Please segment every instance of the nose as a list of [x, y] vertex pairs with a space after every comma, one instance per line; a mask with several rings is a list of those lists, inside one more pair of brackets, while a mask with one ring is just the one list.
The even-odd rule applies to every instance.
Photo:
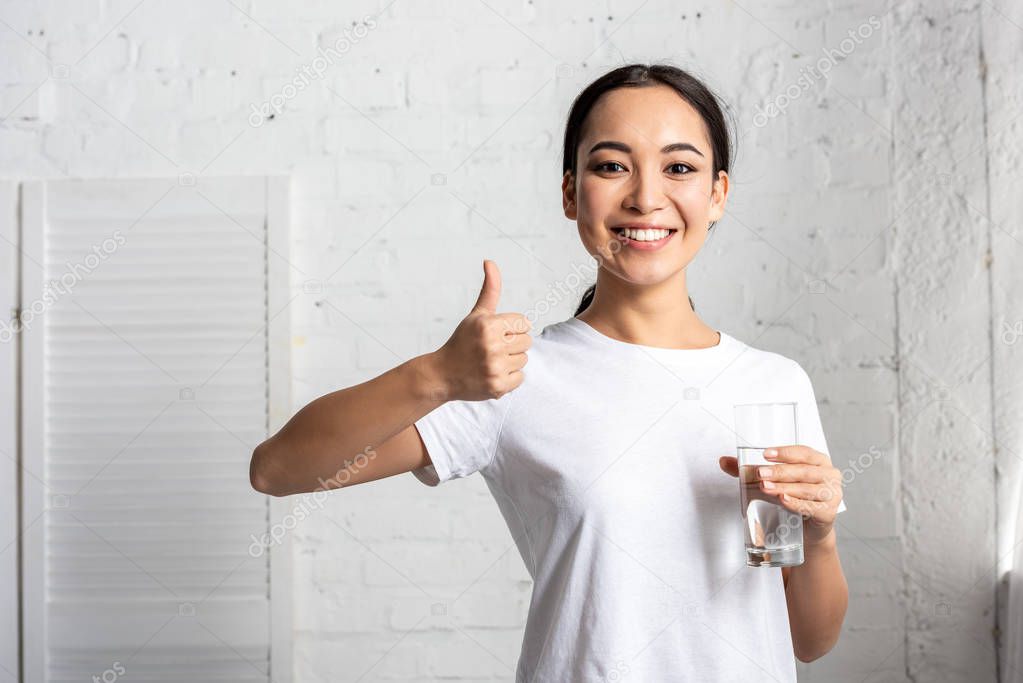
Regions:
[[664, 206], [666, 199], [663, 189], [662, 180], [658, 172], [651, 170], [638, 170], [636, 174], [631, 181], [623, 201], [623, 208], [628, 209], [634, 208], [644, 215], [648, 214]]

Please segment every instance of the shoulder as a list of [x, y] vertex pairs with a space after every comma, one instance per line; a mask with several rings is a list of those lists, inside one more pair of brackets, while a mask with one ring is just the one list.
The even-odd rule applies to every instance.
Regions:
[[577, 339], [576, 332], [573, 328], [574, 322], [572, 317], [567, 319], [543, 325], [539, 334], [536, 336], [535, 341], [550, 345], [563, 345], [571, 343]]
[[756, 347], [733, 337], [738, 352], [734, 363], [735, 369], [741, 374], [754, 373], [758, 375], [789, 382], [809, 383], [809, 375], [797, 360], [781, 353]]
[[533, 333], [532, 344], [527, 352], [530, 356], [530, 364], [536, 355], [537, 359], [545, 359], [563, 354], [575, 355], [577, 352], [575, 348], [579, 340], [568, 321], [564, 320], [559, 322], [551, 323], [544, 325], [539, 334]]

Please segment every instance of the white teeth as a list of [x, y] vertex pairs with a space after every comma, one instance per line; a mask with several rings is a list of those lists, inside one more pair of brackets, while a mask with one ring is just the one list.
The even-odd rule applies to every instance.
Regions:
[[621, 230], [621, 234], [638, 241], [653, 241], [661, 239], [670, 234], [670, 231], [665, 229], [641, 229], [639, 230], [627, 228]]

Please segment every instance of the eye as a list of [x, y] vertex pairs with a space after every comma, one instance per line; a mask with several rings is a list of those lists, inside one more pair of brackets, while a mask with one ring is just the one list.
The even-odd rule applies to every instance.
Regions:
[[[604, 162], [594, 167], [594, 170], [600, 171], [605, 169], [614, 173], [614, 169], [610, 168], [616, 166], [623, 170], [625, 169], [620, 163], [613, 161], [607, 161], [609, 162]], [[694, 172], [693, 168], [681, 162], [677, 162], [670, 165], [669, 168], [681, 167], [683, 169], [687, 169], [684, 171], [676, 171], [675, 175], [683, 175]]]

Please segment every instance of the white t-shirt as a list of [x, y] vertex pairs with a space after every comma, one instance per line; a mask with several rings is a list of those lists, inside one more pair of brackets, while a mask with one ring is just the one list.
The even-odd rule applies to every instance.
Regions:
[[811, 382], [800, 364], [784, 356], [751, 347], [723, 332], [716, 347], [688, 350], [659, 348], [618, 341], [574, 317], [546, 326], [530, 347], [522, 385], [497, 400], [447, 402], [415, 422], [433, 463], [412, 473], [427, 486], [480, 471], [496, 501], [534, 583], [516, 677], [516, 682], [661, 681], [797, 681], [781, 568], [747, 567], [737, 479], [720, 470], [718, 457], [735, 453], [734, 403], [797, 401], [798, 442], [828, 454]]

